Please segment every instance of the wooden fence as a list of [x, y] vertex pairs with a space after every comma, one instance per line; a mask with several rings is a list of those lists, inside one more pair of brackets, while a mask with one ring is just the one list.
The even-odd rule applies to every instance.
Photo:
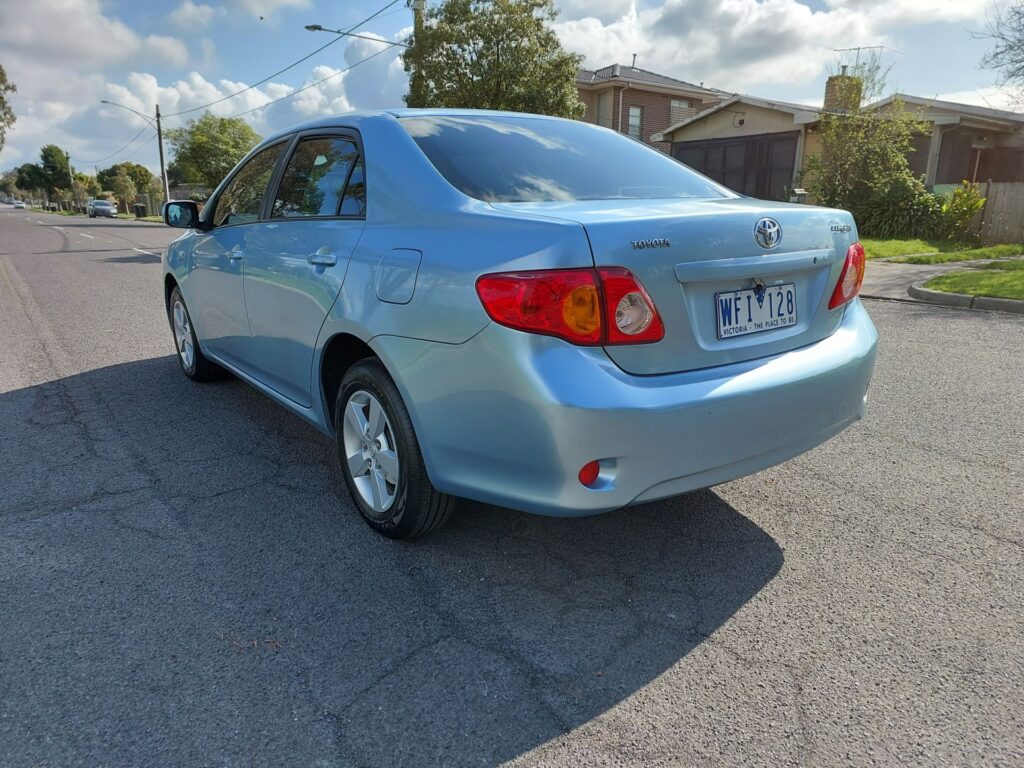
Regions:
[[983, 195], [987, 198], [981, 219], [981, 239], [986, 244], [1009, 243], [1024, 243], [1024, 182], [989, 182], [981, 185]]

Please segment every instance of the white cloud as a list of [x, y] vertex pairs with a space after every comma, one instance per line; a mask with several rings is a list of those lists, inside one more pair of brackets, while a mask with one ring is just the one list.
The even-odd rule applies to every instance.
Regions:
[[1005, 90], [994, 86], [970, 90], [942, 93], [935, 96], [937, 100], [949, 101], [1011, 111], [1019, 110], [1021, 105], [1015, 95]]
[[606, 22], [610, 22], [628, 14], [635, 5], [634, 0], [560, 0], [556, 4], [560, 12], [559, 19], [566, 20], [591, 17]]
[[182, 41], [177, 38], [168, 36], [150, 35], [145, 39], [144, 44], [147, 54], [174, 66], [183, 66], [188, 63], [189, 59], [188, 49]]
[[169, 14], [169, 18], [174, 25], [184, 30], [194, 30], [203, 28], [209, 24], [216, 12], [212, 6], [193, 2], [193, 0], [183, 0], [180, 6]]
[[586, 54], [586, 66], [599, 67], [614, 63], [630, 63], [633, 52], [638, 54], [637, 67], [672, 74], [682, 79], [731, 90], [749, 90], [751, 83], [787, 83], [815, 78], [834, 57], [831, 49], [848, 46], [853, 39], [864, 45], [887, 42], [885, 25], [873, 23], [866, 14], [842, 6], [816, 11], [796, 0], [730, 0], [713, 4], [702, 0], [668, 0], [660, 6], [639, 10], [633, 7], [622, 17], [608, 23], [592, 17], [556, 22], [555, 29], [566, 47]]

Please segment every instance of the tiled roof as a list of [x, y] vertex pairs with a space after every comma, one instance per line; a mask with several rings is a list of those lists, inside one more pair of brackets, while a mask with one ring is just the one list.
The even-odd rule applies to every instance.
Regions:
[[691, 90], [706, 91], [721, 94], [725, 92], [663, 75], [639, 68], [625, 65], [611, 65], [596, 70], [580, 69], [577, 76], [577, 82], [592, 84], [620, 79]]
[[897, 99], [901, 100], [908, 104], [925, 107], [931, 106], [977, 117], [998, 120], [1008, 120], [1020, 122], [1024, 122], [1024, 113], [954, 102], [944, 101], [899, 93], [893, 95], [871, 105], [867, 108], [875, 108], [883, 106]]

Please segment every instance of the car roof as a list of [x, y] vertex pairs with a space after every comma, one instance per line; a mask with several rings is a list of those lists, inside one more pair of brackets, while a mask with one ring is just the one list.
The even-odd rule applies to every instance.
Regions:
[[295, 125], [271, 135], [260, 144], [264, 145], [283, 136], [302, 131], [321, 128], [342, 127], [351, 127], [359, 130], [360, 124], [384, 117], [389, 117], [397, 119], [416, 117], [497, 117], [575, 122], [567, 119], [537, 114], [490, 110], [481, 110], [458, 108], [394, 108], [388, 109], [354, 111], [323, 116]]

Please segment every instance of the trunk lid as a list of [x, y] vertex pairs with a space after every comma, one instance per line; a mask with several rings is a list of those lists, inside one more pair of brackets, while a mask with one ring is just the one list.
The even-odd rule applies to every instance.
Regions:
[[[585, 227], [596, 266], [625, 266], [645, 285], [665, 325], [665, 337], [655, 344], [605, 346], [606, 352], [621, 369], [634, 374], [659, 374], [695, 370], [768, 356], [810, 344], [829, 336], [840, 324], [844, 311], [827, 309], [849, 247], [857, 239], [853, 219], [847, 212], [796, 204], [776, 203], [744, 198], [706, 200], [618, 200], [492, 204], [497, 208], [574, 221]], [[718, 314], [723, 311], [718, 295], [733, 297], [736, 291], [790, 284], [795, 288], [795, 324], [719, 339]], [[774, 248], [765, 249], [755, 241], [754, 230], [761, 218], [771, 218], [781, 226], [782, 239]]]

